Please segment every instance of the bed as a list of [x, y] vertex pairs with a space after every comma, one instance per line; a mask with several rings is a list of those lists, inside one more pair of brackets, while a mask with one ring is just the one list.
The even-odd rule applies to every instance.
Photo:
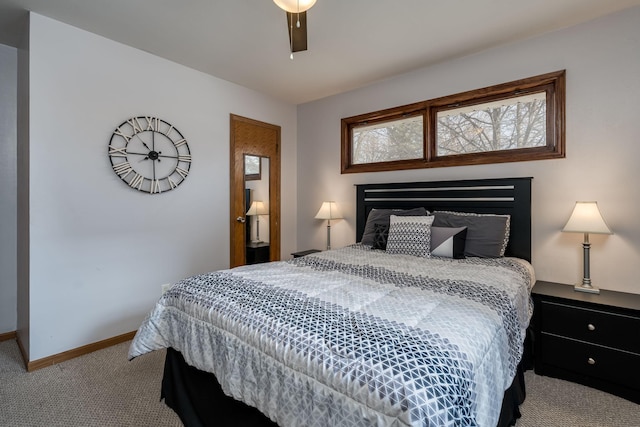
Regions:
[[[151, 351], [168, 348], [161, 395], [186, 425], [383, 426], [452, 425], [505, 426], [514, 424], [524, 395], [523, 369], [527, 362], [526, 332], [532, 309], [529, 292], [535, 280], [530, 262], [530, 222], [531, 178], [357, 185], [356, 242], [369, 241], [288, 261], [249, 266], [190, 277], [174, 285], [161, 299], [139, 329], [131, 345], [129, 359]], [[509, 238], [491, 245], [491, 251], [503, 244], [497, 257], [470, 256], [463, 251], [472, 249], [477, 221], [497, 221], [504, 224]], [[421, 252], [438, 230], [452, 234], [435, 254]], [[372, 217], [387, 211], [389, 224], [371, 222]], [[435, 216], [410, 214], [415, 208], [436, 212]], [[459, 235], [470, 234], [461, 251]], [[387, 249], [376, 249], [384, 242]]]

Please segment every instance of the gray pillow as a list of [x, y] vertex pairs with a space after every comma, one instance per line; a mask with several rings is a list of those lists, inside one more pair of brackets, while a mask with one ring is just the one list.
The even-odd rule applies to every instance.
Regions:
[[472, 257], [495, 258], [504, 256], [510, 233], [510, 215], [501, 215], [468, 213], [439, 211], [434, 211], [435, 218], [433, 226], [440, 227], [467, 227], [464, 255], [468, 257]]
[[361, 241], [361, 243], [372, 246], [374, 242], [375, 232], [375, 224], [389, 225], [390, 221], [389, 219], [391, 215], [402, 216], [425, 216], [427, 213], [425, 208], [421, 207], [420, 208], [408, 209], [405, 210], [401, 209], [373, 209], [369, 212]]

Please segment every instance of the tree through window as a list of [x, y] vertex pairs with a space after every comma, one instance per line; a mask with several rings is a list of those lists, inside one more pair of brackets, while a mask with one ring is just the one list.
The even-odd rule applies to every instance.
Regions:
[[493, 102], [437, 112], [437, 151], [436, 155], [440, 156], [539, 147], [546, 145], [546, 92], [542, 92]]
[[369, 125], [358, 126], [353, 128], [353, 141], [352, 148], [354, 164], [361, 164], [413, 159], [422, 159], [424, 155], [423, 132], [423, 117], [421, 116], [406, 118]]

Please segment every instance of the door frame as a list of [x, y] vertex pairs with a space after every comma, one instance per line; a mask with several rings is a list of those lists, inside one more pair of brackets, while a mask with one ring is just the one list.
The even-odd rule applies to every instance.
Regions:
[[279, 126], [232, 114], [230, 114], [230, 216], [229, 220], [230, 228], [230, 267], [246, 264], [246, 227], [244, 222], [237, 221], [238, 216], [246, 219], [245, 206], [244, 154], [251, 154], [269, 158], [269, 191], [270, 261], [280, 261], [280, 247], [281, 235], [280, 231], [281, 173], [280, 149], [281, 137], [281, 130]]

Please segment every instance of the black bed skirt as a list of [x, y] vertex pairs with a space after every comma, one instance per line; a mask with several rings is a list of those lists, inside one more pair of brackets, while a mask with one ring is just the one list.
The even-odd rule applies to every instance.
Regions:
[[[225, 395], [213, 374], [201, 371], [187, 364], [180, 352], [169, 347], [166, 356], [161, 396], [167, 405], [176, 412], [186, 427], [203, 427], [208, 426], [223, 427], [230, 426], [257, 427], [262, 426], [277, 427], [277, 424], [273, 422], [256, 409]], [[524, 369], [521, 362], [515, 378], [510, 388], [505, 391], [498, 427], [505, 427], [515, 425], [516, 421], [520, 416], [519, 406], [525, 399]]]

